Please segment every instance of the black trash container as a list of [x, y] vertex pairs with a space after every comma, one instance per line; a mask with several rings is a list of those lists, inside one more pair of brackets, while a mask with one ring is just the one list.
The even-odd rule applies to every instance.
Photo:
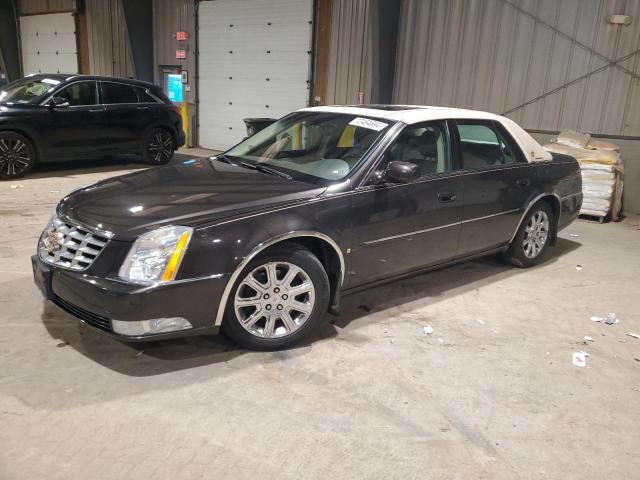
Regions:
[[247, 136], [251, 136], [277, 121], [277, 119], [269, 118], [246, 118], [242, 120], [246, 123]]

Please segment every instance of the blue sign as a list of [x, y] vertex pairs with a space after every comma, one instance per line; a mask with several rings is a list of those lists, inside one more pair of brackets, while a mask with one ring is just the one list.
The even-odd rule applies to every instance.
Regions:
[[183, 101], [182, 74], [168, 74], [167, 85], [167, 95], [169, 99], [173, 102], [179, 103]]

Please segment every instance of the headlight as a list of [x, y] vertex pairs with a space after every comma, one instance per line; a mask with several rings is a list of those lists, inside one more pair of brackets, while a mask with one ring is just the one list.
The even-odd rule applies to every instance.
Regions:
[[161, 228], [141, 235], [135, 242], [128, 254], [119, 271], [119, 276], [123, 279], [134, 283], [147, 284], [170, 281], [174, 279], [190, 240], [193, 230], [192, 228], [180, 226], [170, 226]]

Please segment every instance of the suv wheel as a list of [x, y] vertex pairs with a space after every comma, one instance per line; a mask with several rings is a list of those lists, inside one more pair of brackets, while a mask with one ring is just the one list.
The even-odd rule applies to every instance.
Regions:
[[150, 131], [146, 136], [144, 140], [143, 151], [143, 157], [146, 163], [153, 165], [162, 165], [168, 163], [173, 156], [175, 149], [175, 143], [172, 136], [166, 129], [157, 128]]
[[296, 246], [287, 248], [277, 248], [260, 256], [248, 264], [241, 274], [233, 289], [226, 308], [225, 320], [222, 325], [223, 331], [242, 347], [257, 350], [275, 350], [288, 348], [296, 344], [314, 328], [323, 317], [328, 308], [329, 296], [329, 283], [327, 275], [320, 261], [309, 250]]
[[530, 267], [537, 264], [541, 261], [550, 241], [554, 226], [553, 221], [554, 216], [550, 208], [546, 202], [539, 202], [531, 208], [521, 225], [516, 236], [511, 244], [507, 253], [507, 258], [516, 265], [522, 267]]
[[0, 179], [10, 179], [19, 178], [30, 172], [33, 168], [36, 162], [36, 154], [32, 144], [25, 136], [12, 132], [0, 132]]

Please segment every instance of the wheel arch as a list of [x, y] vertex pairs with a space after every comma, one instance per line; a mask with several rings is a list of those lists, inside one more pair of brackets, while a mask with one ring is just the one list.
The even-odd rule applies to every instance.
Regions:
[[532, 207], [541, 202], [547, 203], [551, 209], [554, 217], [553, 229], [551, 241], [551, 245], [555, 244], [557, 237], [557, 227], [560, 215], [561, 205], [560, 197], [554, 193], [543, 193], [535, 197], [530, 201], [520, 219], [515, 230], [510, 239], [509, 244], [513, 242], [518, 233], [522, 224]]
[[233, 288], [244, 268], [259, 254], [272, 248], [285, 243], [295, 243], [303, 246], [313, 253], [323, 265], [329, 278], [331, 294], [330, 305], [334, 304], [338, 296], [339, 291], [344, 281], [345, 271], [345, 262], [343, 253], [337, 243], [329, 236], [320, 232], [303, 230], [305, 231], [295, 231], [273, 237], [259, 244], [251, 250], [237, 266], [228, 280], [220, 300], [214, 325], [219, 328], [222, 323], [227, 303]]

